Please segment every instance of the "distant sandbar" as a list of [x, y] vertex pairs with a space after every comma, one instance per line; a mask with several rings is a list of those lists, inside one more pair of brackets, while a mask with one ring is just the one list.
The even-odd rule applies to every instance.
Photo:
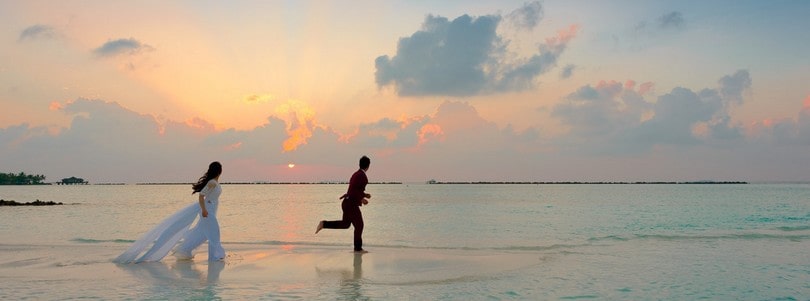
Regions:
[[588, 182], [571, 181], [533, 182], [502, 182], [494, 181], [496, 182], [485, 181], [457, 182], [429, 181], [428, 184], [748, 184], [748, 182], [742, 181], [688, 181], [684, 182], [668, 181], [647, 181], [625, 182], [612, 182], [608, 181]]

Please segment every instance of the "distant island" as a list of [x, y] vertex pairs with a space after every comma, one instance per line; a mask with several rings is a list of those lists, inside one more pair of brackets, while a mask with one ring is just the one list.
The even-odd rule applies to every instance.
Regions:
[[425, 182], [428, 184], [748, 184], [748, 182], [742, 181], [685, 181], [681, 182], [677, 181], [638, 181], [632, 182], [596, 181], [592, 182], [586, 181], [581, 182], [579, 181], [531, 181], [523, 182], [519, 181], [515, 182], [507, 181], [502, 182], [496, 181], [486, 181], [458, 182], [454, 181], [448, 182], [432, 180]]
[[44, 181], [46, 177], [43, 175], [31, 175], [21, 172], [17, 174], [11, 173], [0, 173], [0, 185], [47, 185]]
[[0, 199], [0, 206], [44, 206], [59, 205], [63, 205], [63, 202], [43, 201], [37, 200], [33, 202], [27, 202], [23, 203], [14, 201], [15, 200], [11, 200], [5, 201], [7, 200]]
[[0, 185], [49, 185], [53, 184], [62, 185], [85, 185], [89, 183], [89, 182], [81, 178], [73, 177], [65, 178], [58, 182], [53, 183], [49, 183], [45, 182], [46, 177], [43, 175], [32, 175], [21, 172], [16, 174], [14, 173], [0, 173]]

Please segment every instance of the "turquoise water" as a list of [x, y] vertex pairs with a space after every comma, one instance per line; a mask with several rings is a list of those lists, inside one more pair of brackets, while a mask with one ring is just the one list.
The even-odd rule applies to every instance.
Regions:
[[[328, 300], [343, 299], [490, 300], [602, 299], [619, 300], [810, 300], [810, 184], [690, 185], [438, 185], [369, 185], [370, 205], [362, 208], [366, 225], [364, 241], [371, 253], [363, 256], [360, 264], [346, 256], [346, 262], [352, 269], [335, 273], [317, 273], [318, 277], [286, 277], [253, 278], [245, 276], [251, 249], [291, 247], [299, 254], [340, 254], [351, 249], [351, 231], [326, 231], [312, 235], [318, 220], [340, 218], [339, 196], [345, 191], [345, 185], [224, 185], [219, 215], [223, 242], [234, 259], [225, 266], [170, 263], [128, 269], [102, 286], [91, 276], [70, 276], [66, 271], [91, 268], [118, 271], [109, 260], [161, 219], [193, 201], [189, 187], [168, 185], [82, 186], [0, 186], [0, 199], [57, 201], [69, 204], [61, 207], [0, 207], [0, 259], [0, 273], [0, 299], [33, 298], [37, 299], [88, 298], [111, 299], [285, 299]], [[390, 254], [407, 254], [390, 260]]]

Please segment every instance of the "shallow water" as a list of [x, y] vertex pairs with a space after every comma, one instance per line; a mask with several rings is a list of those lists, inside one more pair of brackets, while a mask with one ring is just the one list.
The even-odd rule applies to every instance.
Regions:
[[0, 299], [66, 299], [79, 298], [118, 299], [303, 299], [307, 300], [364, 299], [473, 300], [512, 299], [690, 299], [810, 299], [810, 184], [690, 185], [438, 185], [404, 184], [400, 185], [369, 185], [367, 191], [373, 195], [370, 205], [362, 208], [366, 226], [364, 241], [371, 252], [358, 258], [351, 253], [351, 230], [329, 230], [313, 235], [318, 220], [340, 218], [340, 197], [346, 185], [224, 185], [219, 214], [223, 243], [230, 256], [225, 263], [179, 262], [170, 257], [159, 263], [119, 266], [109, 261], [163, 218], [195, 200], [187, 186], [172, 185], [78, 186], [0, 186], [0, 198], [25, 202], [36, 200], [63, 202], [69, 205], [42, 207], [0, 207]]

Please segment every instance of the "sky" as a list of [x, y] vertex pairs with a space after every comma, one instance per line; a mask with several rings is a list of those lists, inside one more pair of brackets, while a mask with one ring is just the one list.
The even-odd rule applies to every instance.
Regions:
[[7, 1], [0, 3], [0, 172], [46, 175], [48, 183], [73, 176], [100, 183], [194, 182], [213, 160], [223, 163], [223, 182], [347, 181], [362, 155], [371, 157], [370, 180], [407, 182], [442, 181], [810, 181], [810, 19], [810, 1], [578, 1], [154, 1]]

